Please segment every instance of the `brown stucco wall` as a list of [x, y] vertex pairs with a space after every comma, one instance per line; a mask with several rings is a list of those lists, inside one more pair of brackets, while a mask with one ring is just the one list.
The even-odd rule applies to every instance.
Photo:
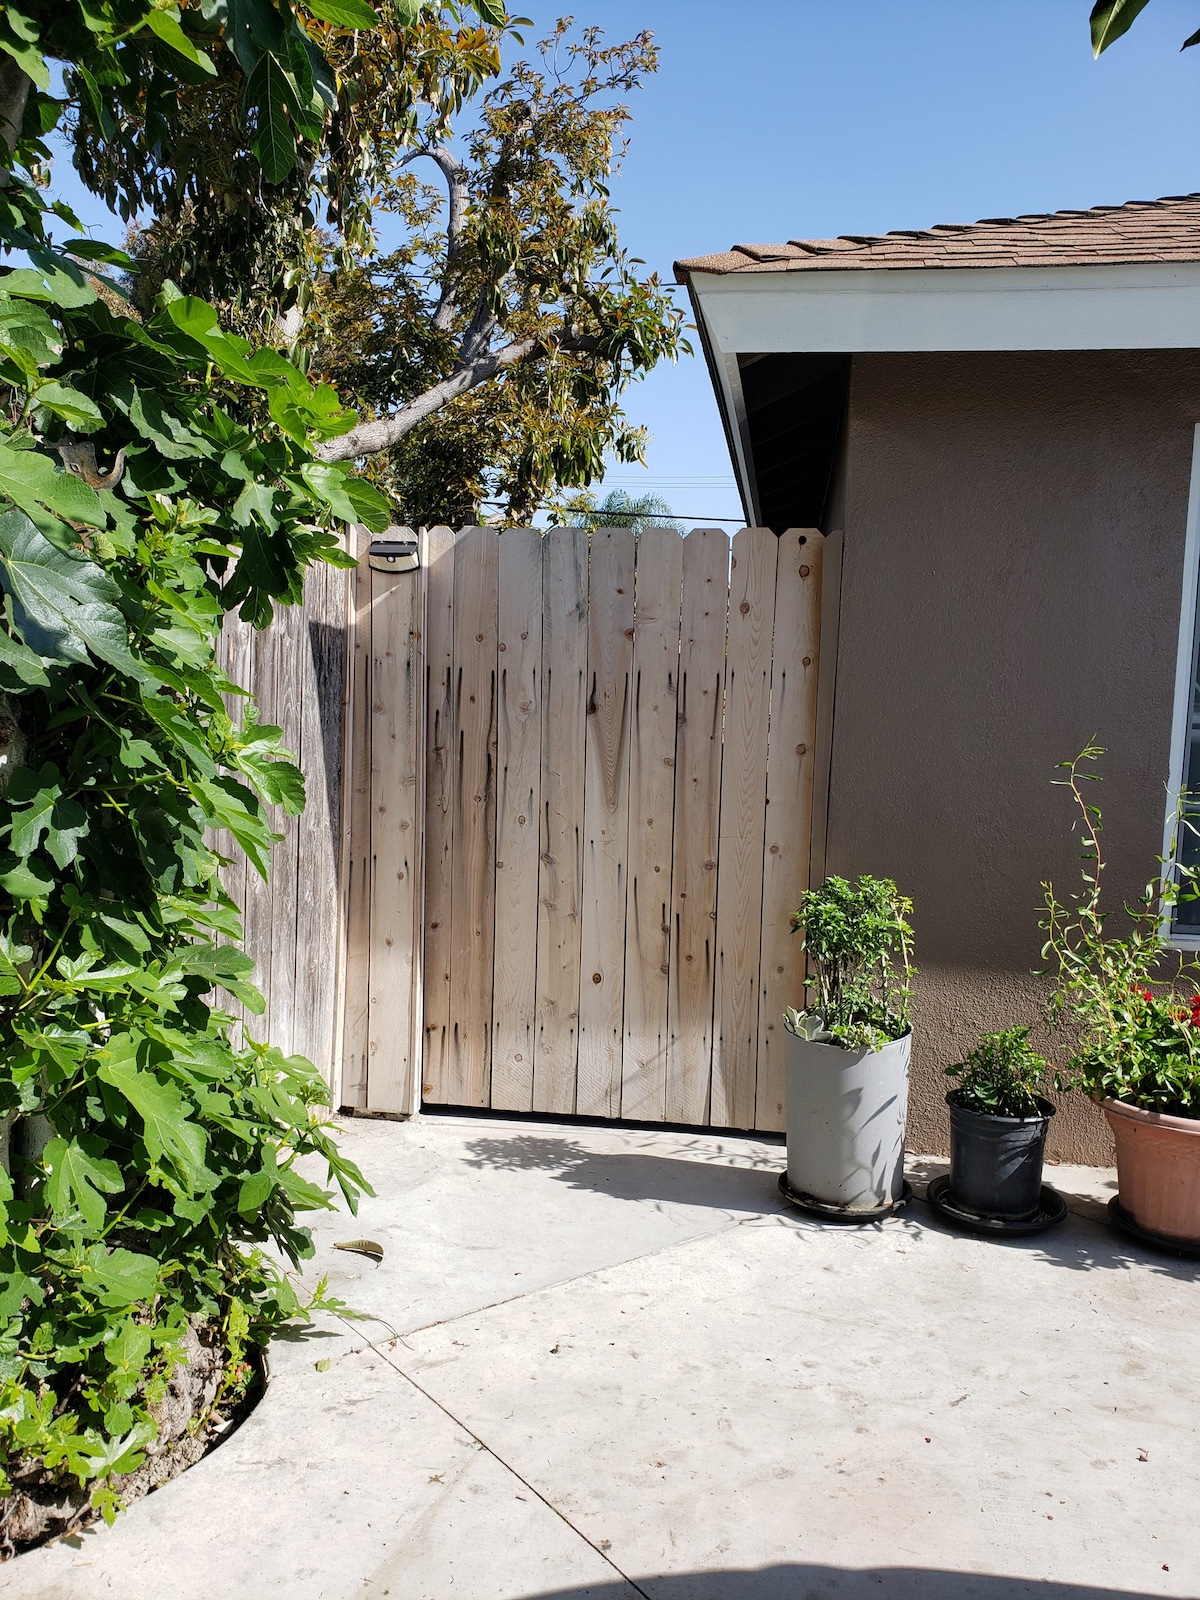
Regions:
[[[1134, 897], [1151, 874], [1162, 840], [1193, 424], [1200, 419], [1200, 352], [1138, 352], [864, 355], [854, 359], [848, 413], [844, 559], [830, 774], [827, 870], [891, 875], [914, 898], [919, 967], [908, 1147], [931, 1152], [947, 1149], [944, 1065], [959, 1059], [980, 1031], [1037, 1019], [1040, 882], [1050, 877], [1063, 892], [1079, 882], [1069, 794], [1051, 784], [1056, 763], [1078, 752], [1093, 734], [1107, 750], [1100, 787], [1113, 898]], [[1108, 1163], [1112, 1145], [1097, 1109], [1072, 1095], [1052, 1123], [1050, 1155], [1066, 1160]]]

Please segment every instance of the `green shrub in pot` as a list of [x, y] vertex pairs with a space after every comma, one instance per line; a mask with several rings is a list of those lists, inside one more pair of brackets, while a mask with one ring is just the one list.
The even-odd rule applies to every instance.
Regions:
[[[1049, 1004], [1050, 1021], [1069, 1035], [1068, 1054], [1059, 1085], [1078, 1088], [1102, 1105], [1116, 1141], [1120, 1214], [1141, 1229], [1190, 1246], [1200, 1246], [1200, 960], [1166, 942], [1174, 904], [1197, 895], [1197, 869], [1175, 864], [1173, 847], [1137, 902], [1120, 906], [1125, 922], [1120, 934], [1110, 933], [1102, 895], [1105, 860], [1101, 845], [1102, 817], [1098, 806], [1087, 800], [1083, 785], [1099, 777], [1085, 768], [1104, 752], [1092, 743], [1075, 760], [1063, 764], [1080, 825], [1083, 844], [1082, 891], [1062, 903], [1051, 883], [1044, 884], [1043, 953], [1054, 987]], [[1179, 825], [1194, 832], [1188, 809], [1181, 804]]]
[[899, 894], [895, 882], [863, 875], [853, 882], [835, 875], [806, 893], [791, 920], [792, 932], [804, 932], [804, 948], [813, 972], [805, 980], [805, 990], [815, 998], [806, 1010], [788, 1009], [784, 1014], [785, 1027], [795, 1036], [854, 1050], [873, 1049], [904, 1036], [910, 1028], [908, 1009], [912, 993], [912, 929], [907, 919], [912, 913], [912, 900]]
[[944, 1069], [959, 1085], [946, 1095], [951, 1117], [950, 1198], [957, 1207], [975, 1215], [1013, 1223], [1036, 1216], [1041, 1203], [1043, 1158], [1048, 1122], [1055, 1108], [1037, 1093], [1048, 1065], [1029, 1043], [1030, 1027], [1022, 1026], [984, 1034], [963, 1061]]
[[853, 881], [834, 876], [806, 893], [792, 921], [793, 931], [804, 930], [806, 1008], [784, 1012], [787, 1041], [787, 1107], [788, 1165], [784, 1188], [790, 1199], [818, 1213], [846, 1220], [869, 1220], [891, 1211], [904, 1194], [903, 1153], [910, 1041], [909, 1007], [912, 994], [912, 905], [891, 880], [864, 875]]
[[947, 1076], [958, 1080], [958, 1087], [950, 1093], [952, 1102], [979, 1114], [1018, 1118], [1038, 1117], [1040, 1101], [1038, 1090], [1047, 1072], [1047, 1061], [1029, 1045], [1030, 1027], [1024, 1026], [984, 1034], [963, 1061], [945, 1068]]

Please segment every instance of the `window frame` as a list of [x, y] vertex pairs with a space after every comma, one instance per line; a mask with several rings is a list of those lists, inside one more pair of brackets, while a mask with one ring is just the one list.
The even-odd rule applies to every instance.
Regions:
[[[1172, 850], [1179, 799], [1185, 787], [1200, 653], [1200, 454], [1200, 422], [1194, 427], [1184, 550], [1182, 591], [1175, 680], [1170, 760], [1162, 855], [1173, 863], [1178, 852]], [[1192, 931], [1176, 931], [1169, 905], [1162, 908], [1162, 936], [1170, 947], [1184, 951], [1200, 951], [1200, 927]]]

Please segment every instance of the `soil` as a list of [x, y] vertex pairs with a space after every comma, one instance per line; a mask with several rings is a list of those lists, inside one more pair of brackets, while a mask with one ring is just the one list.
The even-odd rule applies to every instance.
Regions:
[[[227, 1358], [223, 1344], [210, 1338], [207, 1327], [191, 1327], [184, 1342], [184, 1359], [176, 1366], [161, 1402], [151, 1410], [159, 1426], [158, 1438], [145, 1447], [145, 1461], [136, 1471], [111, 1478], [111, 1486], [127, 1505], [153, 1491], [192, 1466], [236, 1428], [260, 1398], [264, 1384], [263, 1372], [228, 1404], [213, 1409]], [[54, 1480], [38, 1462], [17, 1463], [7, 1468], [13, 1491], [0, 1500], [0, 1561], [59, 1537], [79, 1532], [98, 1520], [100, 1513], [90, 1505], [90, 1490]]]

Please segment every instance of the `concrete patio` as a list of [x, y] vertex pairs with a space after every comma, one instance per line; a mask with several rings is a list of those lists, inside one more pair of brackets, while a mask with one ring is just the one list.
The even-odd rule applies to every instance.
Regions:
[[[322, 1326], [273, 1348], [269, 1393], [244, 1426], [197, 1467], [134, 1508], [112, 1528], [30, 1554], [0, 1569], [0, 1594], [18, 1600], [234, 1600], [277, 1595], [299, 1600], [821, 1600], [1101, 1600], [1101, 1596], [1200, 1596], [1200, 1403], [1195, 1382], [1199, 1267], [1144, 1253], [1101, 1223], [1112, 1174], [1059, 1166], [1047, 1175], [1071, 1199], [1072, 1215], [1055, 1233], [1006, 1244], [949, 1234], [920, 1200], [887, 1224], [853, 1231], [811, 1223], [784, 1208], [775, 1187], [783, 1146], [756, 1139], [429, 1116], [412, 1123], [349, 1121], [344, 1142], [380, 1192], [359, 1215], [319, 1218], [313, 1272], [371, 1320]], [[384, 1245], [382, 1265], [332, 1248], [362, 1235]], [[916, 1161], [917, 1193], [940, 1164]]]

